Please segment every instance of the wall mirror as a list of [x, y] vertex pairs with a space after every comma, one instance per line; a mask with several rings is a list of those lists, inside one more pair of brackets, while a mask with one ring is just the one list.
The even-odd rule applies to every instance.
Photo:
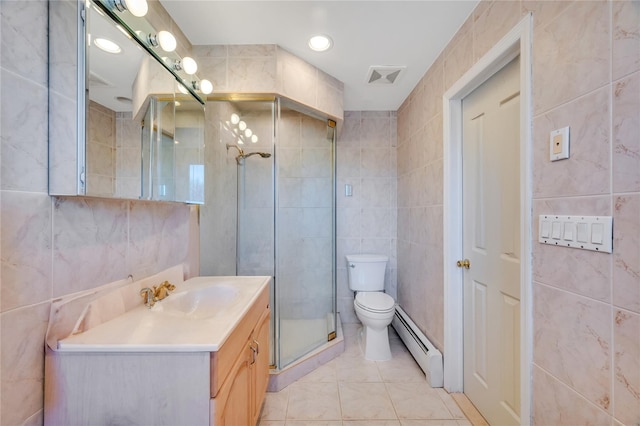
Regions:
[[[50, 73], [54, 74], [53, 100], [63, 90], [55, 84], [66, 78], [70, 84], [74, 83], [68, 75], [60, 76], [75, 64], [77, 117], [62, 117], [75, 121], [75, 127], [65, 133], [76, 133], [77, 144], [74, 150], [71, 136], [56, 130], [61, 126], [58, 115], [49, 120], [55, 123], [50, 131], [50, 194], [55, 195], [80, 195], [127, 199], [140, 199], [200, 203], [204, 203], [204, 103], [195, 91], [201, 82], [190, 76], [189, 81], [170, 71], [168, 64], [174, 64], [177, 56], [160, 57], [143, 46], [140, 39], [149, 35], [153, 30], [145, 21], [130, 14], [128, 24], [113, 14], [114, 3], [107, 1], [56, 1], [50, 9], [50, 22], [53, 40], [49, 42], [52, 57]], [[77, 58], [65, 58], [61, 48], [53, 45], [62, 38], [77, 41]], [[135, 30], [130, 25], [135, 25], [142, 29]], [[78, 23], [70, 26], [72, 18]], [[66, 87], [63, 96], [71, 91]]]

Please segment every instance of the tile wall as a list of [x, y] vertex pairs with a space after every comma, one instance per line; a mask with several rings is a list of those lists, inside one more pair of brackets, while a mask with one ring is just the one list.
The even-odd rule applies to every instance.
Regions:
[[[353, 306], [353, 292], [349, 290], [345, 254], [374, 253], [388, 255], [390, 260], [386, 270], [385, 291], [396, 298], [396, 278], [397, 274], [396, 245], [397, 236], [396, 221], [397, 216], [396, 203], [397, 194], [396, 185], [396, 113], [388, 111], [346, 111], [344, 121], [337, 143], [337, 285], [338, 309], [343, 323], [358, 322]], [[353, 195], [349, 197], [345, 196], [345, 188], [347, 184], [352, 186]]]
[[99, 196], [113, 196], [115, 187], [116, 169], [116, 116], [115, 112], [95, 102], [89, 101], [89, 107], [86, 148], [87, 167], [86, 171], [87, 179], [87, 193]]
[[44, 340], [52, 298], [92, 288], [131, 275], [140, 278], [186, 260], [193, 251], [189, 246], [190, 208], [186, 205], [84, 198], [53, 198], [48, 196], [47, 177], [47, 65], [47, 2], [42, 0], [26, 1], [0, 1], [0, 89], [2, 93], [0, 121], [0, 204], [1, 261], [0, 270], [0, 367], [1, 383], [0, 425], [42, 424], [43, 390]]
[[[540, 424], [637, 424], [640, 419], [640, 132], [640, 1], [509, 1], [482, 1], [398, 110], [398, 300], [439, 348], [443, 349], [442, 250], [442, 94], [528, 12], [533, 13], [533, 218], [542, 213], [563, 214], [610, 215], [614, 217], [614, 253], [606, 254], [533, 244], [533, 423]], [[562, 126], [571, 126], [571, 159], [552, 163], [548, 160], [548, 133]]]
[[193, 46], [193, 54], [200, 67], [199, 75], [206, 76], [213, 84], [216, 94], [232, 93], [269, 94], [281, 94], [301, 104], [323, 112], [341, 120], [343, 113], [343, 83], [276, 45], [212, 45], [210, 46]]

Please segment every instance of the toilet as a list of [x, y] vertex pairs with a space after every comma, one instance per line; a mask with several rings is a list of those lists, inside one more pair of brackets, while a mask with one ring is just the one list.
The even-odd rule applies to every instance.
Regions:
[[395, 315], [395, 301], [391, 296], [383, 292], [384, 286], [385, 269], [389, 258], [385, 255], [367, 254], [358, 254], [356, 255], [346, 255], [348, 275], [349, 288], [356, 292], [354, 303], [356, 315], [363, 325], [363, 330], [361, 334], [361, 341], [364, 347], [365, 360], [382, 361], [391, 359], [391, 355], [388, 336], [388, 327]]

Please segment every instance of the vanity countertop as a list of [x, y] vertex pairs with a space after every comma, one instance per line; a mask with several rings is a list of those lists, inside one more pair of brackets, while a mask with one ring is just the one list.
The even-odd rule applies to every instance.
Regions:
[[[270, 276], [244, 277], [228, 276], [224, 277], [198, 277], [187, 280], [165, 299], [156, 303], [154, 307], [150, 309], [143, 305], [83, 332], [75, 334], [58, 341], [58, 351], [63, 352], [213, 352], [219, 349], [271, 280]], [[203, 294], [214, 287], [224, 291], [210, 293], [202, 300], [184, 297], [199, 293]], [[203, 311], [202, 305], [210, 302], [215, 309]], [[215, 297], [207, 299], [212, 293]]]

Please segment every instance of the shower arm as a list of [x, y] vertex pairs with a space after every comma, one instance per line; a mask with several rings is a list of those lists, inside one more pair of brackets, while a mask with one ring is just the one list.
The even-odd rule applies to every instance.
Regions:
[[227, 152], [230, 148], [234, 148], [239, 151], [237, 152], [239, 153], [236, 159], [237, 164], [240, 165], [242, 164], [241, 161], [242, 160], [253, 155], [259, 155], [263, 158], [268, 158], [272, 155], [270, 153], [260, 152], [253, 152], [246, 154], [244, 152], [241, 148], [236, 145], [230, 144], [226, 144]]

